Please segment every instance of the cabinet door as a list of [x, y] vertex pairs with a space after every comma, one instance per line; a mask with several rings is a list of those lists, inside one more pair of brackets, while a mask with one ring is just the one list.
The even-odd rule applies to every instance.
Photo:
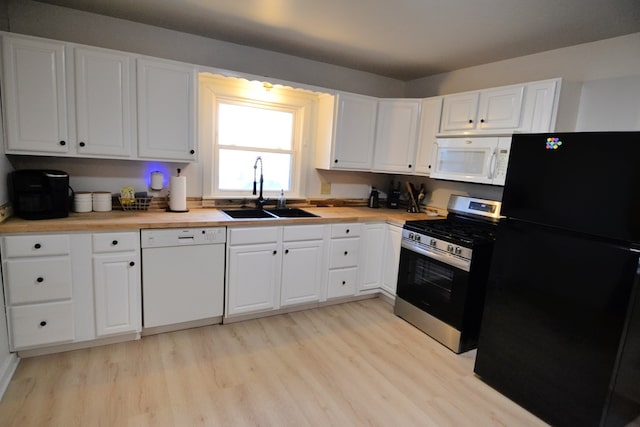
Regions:
[[3, 38], [4, 92], [4, 112], [6, 116], [7, 138], [7, 152], [55, 153], [60, 154], [68, 152], [68, 132], [67, 99], [65, 76], [65, 54], [64, 45], [60, 43], [18, 38], [7, 36]]
[[475, 121], [477, 114], [479, 96], [479, 92], [472, 92], [455, 95], [445, 96], [443, 102], [440, 132], [461, 131], [474, 129], [476, 125]]
[[96, 155], [123, 156], [127, 157], [131, 155], [132, 130], [130, 56], [96, 49], [75, 48], [76, 111], [77, 135], [78, 142], [77, 152], [81, 154]]
[[559, 79], [537, 82], [527, 85], [524, 106], [523, 119], [521, 132], [541, 133], [550, 132], [554, 131], [555, 125], [556, 92], [558, 91]]
[[138, 119], [138, 156], [144, 158], [194, 161], [196, 157], [196, 121], [195, 117], [196, 105], [196, 71], [194, 67], [165, 61], [146, 59], [138, 59], [137, 65]]
[[377, 98], [351, 94], [341, 93], [337, 95], [335, 121], [335, 136], [333, 148], [333, 162], [332, 169], [363, 170], [368, 170], [372, 167], [373, 150], [375, 139], [377, 103]]
[[374, 161], [373, 169], [377, 171], [404, 173], [412, 173], [414, 168], [418, 131], [418, 125], [420, 109], [420, 100], [400, 99], [379, 100]]
[[283, 306], [308, 302], [319, 301], [322, 276], [322, 252], [323, 246], [321, 240], [308, 241], [288, 242], [283, 243], [284, 249], [282, 267], [281, 298], [281, 305]]
[[402, 228], [394, 225], [387, 225], [385, 237], [383, 260], [382, 289], [395, 297], [396, 292], [400, 255], [401, 248]]
[[421, 175], [429, 175], [432, 165], [432, 156], [433, 148], [439, 128], [442, 108], [442, 97], [422, 99], [420, 125], [420, 131], [418, 141], [418, 145], [415, 164], [415, 173]]
[[244, 246], [231, 246], [229, 250], [227, 274], [227, 315], [243, 314], [277, 309], [279, 305], [280, 266], [282, 258], [278, 244], [255, 244]]
[[360, 263], [361, 269], [359, 289], [363, 291], [379, 288], [381, 286], [382, 266], [384, 261], [383, 257], [385, 234], [385, 223], [379, 223], [375, 224], [369, 224], [365, 226], [365, 233], [362, 242], [361, 252], [362, 258]]
[[141, 311], [139, 255], [134, 252], [93, 255], [95, 304], [96, 330], [96, 336], [102, 336], [130, 332], [139, 332], [141, 328]]
[[524, 85], [513, 86], [482, 91], [480, 97], [477, 119], [477, 129], [482, 130], [516, 129], [520, 127], [522, 107], [524, 91]]

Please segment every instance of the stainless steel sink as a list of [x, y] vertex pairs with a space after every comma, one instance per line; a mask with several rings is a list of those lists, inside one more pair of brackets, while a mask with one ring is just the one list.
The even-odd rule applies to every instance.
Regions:
[[277, 218], [276, 216], [264, 210], [252, 209], [235, 209], [231, 210], [222, 210], [222, 212], [234, 219], [249, 219], [272, 218]]
[[285, 218], [308, 217], [316, 217], [319, 216], [298, 208], [287, 208], [277, 209], [266, 209], [262, 210], [256, 209], [236, 209], [222, 210], [223, 213], [234, 219], [244, 219]]
[[278, 217], [284, 218], [303, 217], [317, 217], [319, 216], [309, 212], [298, 208], [283, 208], [277, 209], [266, 209], [266, 211]]

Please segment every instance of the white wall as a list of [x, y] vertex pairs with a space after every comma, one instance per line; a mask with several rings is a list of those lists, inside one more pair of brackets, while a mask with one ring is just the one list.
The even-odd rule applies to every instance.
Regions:
[[[407, 86], [407, 95], [415, 97], [433, 96], [558, 77], [564, 78], [563, 86], [574, 92], [571, 96], [579, 99], [577, 111], [572, 106], [572, 111], [562, 110], [561, 115], [560, 131], [640, 131], [640, 32], [630, 35], [603, 40], [463, 69], [411, 81]], [[491, 187], [468, 184], [429, 180], [429, 187], [434, 189], [430, 203], [439, 207], [445, 207], [450, 194], [465, 194], [501, 200], [502, 191], [492, 191]]]
[[405, 82], [364, 72], [261, 49], [254, 48], [133, 22], [27, 0], [9, 0], [9, 25], [12, 32], [126, 51], [202, 65], [335, 89], [384, 97], [403, 96], [405, 87]]
[[570, 81], [578, 82], [634, 76], [640, 76], [640, 32], [629, 35], [578, 45], [467, 68], [411, 81], [407, 86], [407, 95], [415, 97], [432, 96], [551, 78], [560, 77]]

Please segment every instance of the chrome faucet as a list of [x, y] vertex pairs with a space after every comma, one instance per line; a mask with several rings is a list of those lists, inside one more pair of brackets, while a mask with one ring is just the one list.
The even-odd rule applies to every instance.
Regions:
[[260, 170], [259, 189], [259, 195], [255, 202], [256, 202], [256, 206], [259, 210], [263, 209], [264, 205], [265, 205], [266, 201], [263, 197], [263, 181], [264, 183], [263, 174], [263, 164], [262, 159], [259, 155], [256, 159], [254, 166], [254, 172], [253, 191], [253, 195], [256, 195], [256, 185], [257, 187], [256, 179], [256, 175], [258, 162], [260, 162], [260, 166], [261, 172]]

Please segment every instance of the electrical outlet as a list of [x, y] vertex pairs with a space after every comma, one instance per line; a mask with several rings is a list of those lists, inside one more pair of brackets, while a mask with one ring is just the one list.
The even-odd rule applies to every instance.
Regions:
[[326, 182], [322, 182], [324, 183], [321, 183], [320, 193], [324, 195], [327, 195], [331, 194], [331, 183]]

